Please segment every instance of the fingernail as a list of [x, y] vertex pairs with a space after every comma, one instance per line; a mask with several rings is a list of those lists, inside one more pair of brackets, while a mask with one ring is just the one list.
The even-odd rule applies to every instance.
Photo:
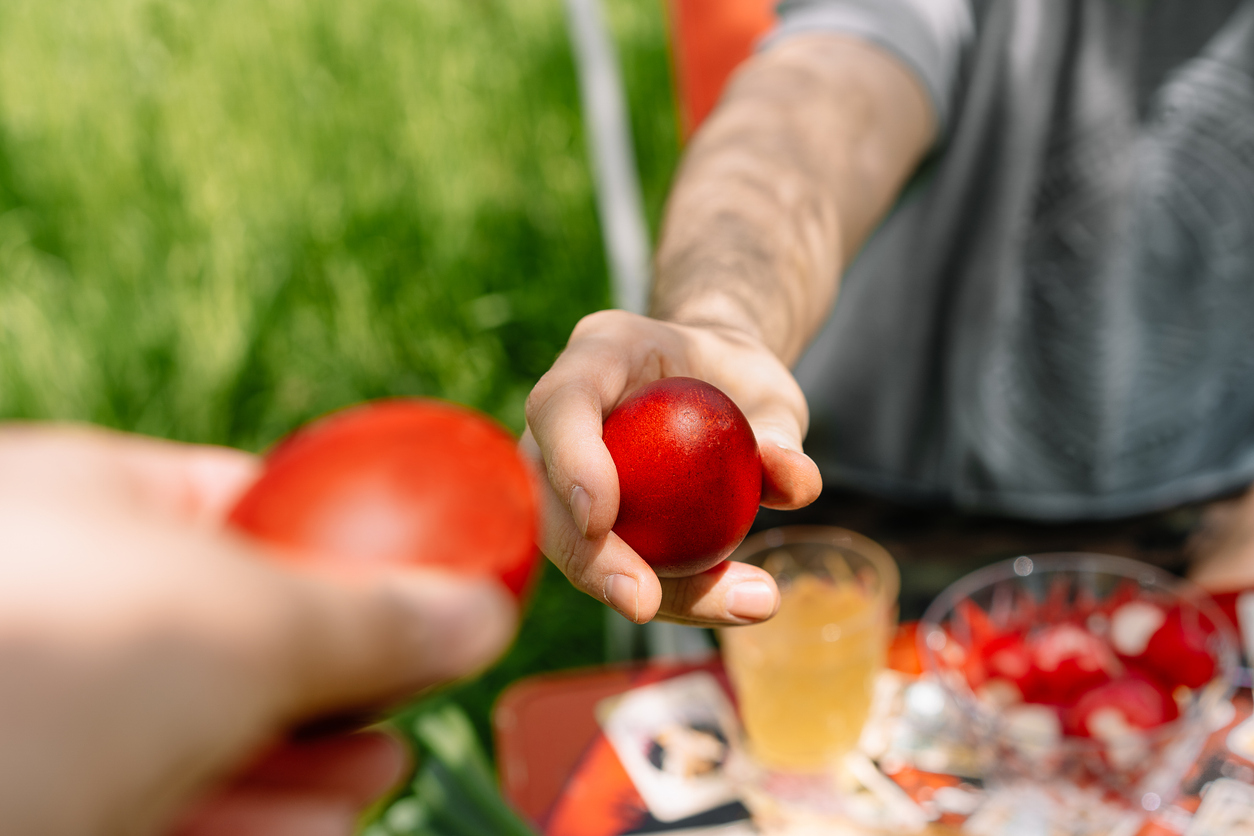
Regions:
[[638, 596], [639, 586], [637, 581], [632, 577], [614, 573], [605, 579], [604, 592], [605, 600], [620, 613], [635, 623], [638, 618]]
[[350, 802], [337, 798], [325, 798], [320, 795], [250, 791], [229, 792], [209, 803], [202, 803], [183, 815], [172, 831], [189, 836], [236, 832], [243, 826], [254, 832], [264, 832], [273, 836], [344, 836], [355, 832], [360, 813]]
[[504, 589], [495, 584], [428, 575], [424, 577], [400, 579], [395, 587], [405, 595], [418, 615], [418, 639], [425, 657], [439, 678], [454, 678], [473, 672], [491, 663], [506, 649], [517, 627], [517, 608]]
[[[271, 801], [271, 809], [263, 812], [254, 812], [254, 816], [263, 822], [267, 820], [267, 814], [274, 817], [273, 830], [267, 828], [266, 832], [276, 834], [301, 834], [305, 836], [341, 836], [355, 832], [359, 812], [354, 806], [339, 799], [314, 798], [285, 800], [277, 803]], [[257, 799], [256, 807], [261, 807], [265, 800]], [[282, 819], [277, 814], [282, 810]]]
[[590, 519], [591, 507], [591, 498], [587, 491], [577, 484], [572, 490], [569, 504], [572, 515], [583, 536], [587, 536]]
[[[316, 798], [305, 801], [286, 801], [281, 807], [284, 817], [274, 822], [274, 829], [266, 831], [275, 834], [301, 834], [305, 836], [341, 836], [355, 832], [360, 813], [351, 805], [337, 799], [333, 801]], [[265, 813], [257, 813], [255, 818], [265, 821]], [[277, 811], [272, 809], [269, 813], [273, 816]], [[304, 804], [308, 804], [308, 809], [301, 809]]]
[[728, 593], [725, 602], [726, 610], [730, 616], [745, 620], [760, 621], [773, 615], [777, 606], [777, 596], [770, 586], [760, 581], [752, 581], [739, 584]]
[[789, 452], [800, 452], [800, 446], [791, 436], [776, 430], [772, 429], [762, 431], [758, 437], [760, 447], [764, 448], [768, 446], [773, 446]]

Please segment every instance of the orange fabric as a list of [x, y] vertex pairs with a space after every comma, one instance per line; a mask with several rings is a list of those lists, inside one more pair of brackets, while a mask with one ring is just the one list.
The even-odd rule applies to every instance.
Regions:
[[633, 830], [648, 814], [647, 807], [610, 743], [604, 736], [597, 736], [566, 786], [544, 828], [545, 836], [614, 836]]
[[684, 138], [689, 138], [715, 106], [730, 75], [752, 53], [755, 42], [773, 25], [775, 0], [667, 0], [671, 25], [672, 54], [677, 78], [679, 106]]

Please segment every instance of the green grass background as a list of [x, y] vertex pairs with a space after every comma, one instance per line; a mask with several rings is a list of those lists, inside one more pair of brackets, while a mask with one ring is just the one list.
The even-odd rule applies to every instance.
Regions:
[[[484, 409], [518, 432], [527, 391], [557, 356], [577, 318], [610, 303], [562, 3], [553, 0], [6, 0], [0, 4], [0, 418], [79, 420], [181, 440], [226, 444], [257, 451], [317, 414], [360, 400], [389, 395], [434, 395]], [[645, 194], [654, 228], [677, 155], [677, 132], [660, 0], [605, 0], [627, 80]], [[488, 674], [453, 691], [485, 734], [490, 702], [507, 682], [536, 671], [598, 662], [603, 653], [602, 610], [549, 568], [513, 651]]]

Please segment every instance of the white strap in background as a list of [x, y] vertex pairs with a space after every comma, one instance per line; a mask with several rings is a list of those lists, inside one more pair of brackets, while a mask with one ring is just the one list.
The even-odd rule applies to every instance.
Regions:
[[[630, 121], [616, 52], [604, 20], [600, 0], [566, 0], [567, 19], [578, 76], [582, 110], [615, 306], [641, 315], [646, 311], [650, 272], [651, 249], [630, 129]], [[689, 660], [706, 659], [713, 650], [707, 634], [701, 629], [653, 621], [644, 628], [645, 650], [650, 657]], [[612, 611], [607, 611], [606, 657], [611, 661], [634, 658], [641, 631], [636, 625]]]
[[636, 313], [645, 313], [650, 275], [650, 247], [623, 86], [615, 48], [605, 25], [600, 0], [566, 0], [568, 23], [578, 76], [582, 110], [615, 306]]

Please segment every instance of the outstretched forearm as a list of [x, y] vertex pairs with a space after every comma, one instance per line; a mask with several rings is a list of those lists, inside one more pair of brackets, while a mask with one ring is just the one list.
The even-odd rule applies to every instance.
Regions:
[[692, 144], [671, 197], [662, 236], [650, 319], [616, 310], [586, 316], [574, 330], [567, 347], [529, 396], [524, 448], [545, 471], [542, 550], [576, 586], [639, 623], [658, 615], [693, 624], [749, 624], [771, 617], [780, 601], [773, 579], [759, 568], [730, 561], [693, 577], [659, 579], [648, 564], [612, 531], [620, 505], [617, 469], [600, 436], [604, 419], [636, 387], [661, 377], [690, 376], [712, 383], [733, 398], [750, 422], [760, 452], [764, 506], [791, 510], [813, 502], [821, 489], [820, 471], [801, 449], [809, 420], [804, 395], [785, 365], [796, 359], [834, 300], [840, 270], [887, 208], [930, 144], [935, 131], [930, 105], [912, 74], [886, 53], [855, 40], [818, 34], [789, 42], [753, 59], [736, 78], [726, 98]]
[[820, 34], [793, 39], [752, 59], [736, 76], [723, 100], [690, 146], [669, 200], [659, 248], [650, 313], [657, 318], [687, 324], [734, 328], [758, 339], [789, 365], [797, 358], [824, 319], [836, 295], [841, 271], [893, 202], [900, 189], [932, 143], [936, 130], [934, 112], [919, 81], [896, 59], [879, 48], [845, 36]]

